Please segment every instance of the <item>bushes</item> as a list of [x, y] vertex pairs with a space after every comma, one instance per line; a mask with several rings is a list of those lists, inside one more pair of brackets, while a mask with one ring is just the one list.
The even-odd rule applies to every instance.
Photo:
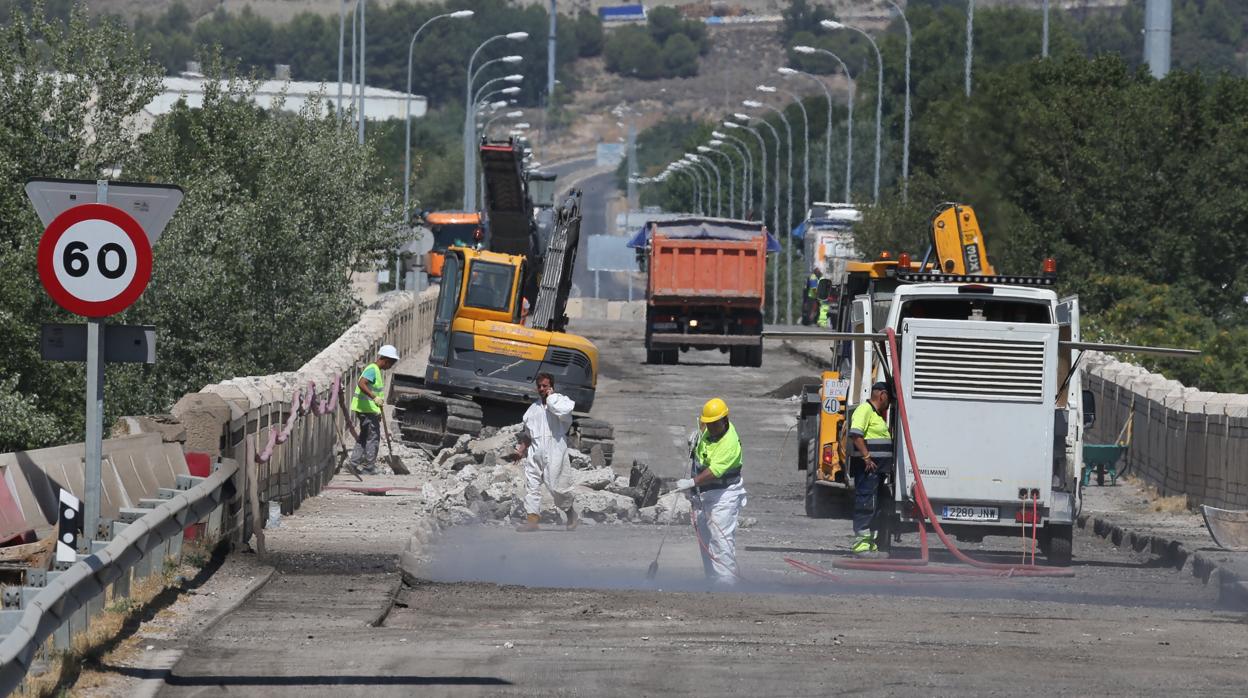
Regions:
[[709, 49], [705, 25], [696, 21], [683, 19], [674, 8], [660, 7], [649, 12], [647, 26], [630, 25], [614, 30], [606, 41], [604, 49], [607, 70], [621, 75], [647, 80], [680, 77], [691, 77], [698, 74], [698, 57]]

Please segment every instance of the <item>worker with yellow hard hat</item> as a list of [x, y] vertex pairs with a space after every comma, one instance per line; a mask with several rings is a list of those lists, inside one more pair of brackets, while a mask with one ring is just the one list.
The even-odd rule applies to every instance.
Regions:
[[741, 441], [729, 418], [729, 408], [723, 399], [717, 397], [705, 402], [699, 419], [700, 429], [693, 441], [691, 456], [691, 477], [676, 482], [677, 490], [688, 491], [697, 511], [695, 520], [706, 578], [717, 584], [732, 585], [738, 580], [738, 568], [735, 557], [735, 532], [740, 511], [747, 499], [742, 477], [743, 462]]

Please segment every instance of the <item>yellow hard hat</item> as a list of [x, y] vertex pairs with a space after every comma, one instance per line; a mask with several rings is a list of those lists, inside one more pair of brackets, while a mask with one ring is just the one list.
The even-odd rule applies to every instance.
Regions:
[[728, 416], [729, 412], [728, 406], [722, 398], [716, 397], [708, 401], [704, 404], [700, 418], [700, 421], [705, 424], [716, 422], [723, 418]]

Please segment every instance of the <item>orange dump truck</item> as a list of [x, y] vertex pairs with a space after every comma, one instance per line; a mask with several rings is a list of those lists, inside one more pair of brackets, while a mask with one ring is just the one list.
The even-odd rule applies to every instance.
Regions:
[[726, 219], [691, 217], [651, 222], [629, 242], [636, 249], [641, 269], [647, 273], [646, 349], [648, 363], [676, 364], [680, 353], [693, 349], [728, 352], [731, 365], [761, 367], [766, 254], [780, 248], [761, 223]]
[[472, 246], [483, 239], [482, 215], [478, 212], [448, 211], [433, 211], [424, 215], [424, 224], [432, 231], [433, 243], [425, 268], [431, 278], [441, 278], [445, 253], [450, 246]]

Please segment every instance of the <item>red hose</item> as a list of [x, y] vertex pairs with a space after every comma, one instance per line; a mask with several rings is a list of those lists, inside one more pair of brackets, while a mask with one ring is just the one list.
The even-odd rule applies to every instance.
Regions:
[[[900, 560], [855, 560], [835, 563], [834, 567], [841, 569], [957, 575], [962, 576], [1005, 576], [1074, 577], [1073, 569], [1042, 567], [1034, 564], [1034, 551], [1032, 564], [1014, 564], [993, 563], [977, 560], [962, 552], [943, 530], [934, 513], [926, 492], [911, 436], [904, 394], [900, 381], [901, 368], [895, 331], [891, 328], [885, 328], [889, 348], [899, 415], [906, 443], [906, 447], [914, 477], [914, 496], [919, 509], [918, 527], [920, 533], [922, 558], [918, 561]], [[928, 547], [924, 518], [931, 522], [932, 528], [941, 542], [956, 559], [972, 567], [972, 569], [928, 564]], [[1036, 523], [1033, 514], [1033, 537]]]

